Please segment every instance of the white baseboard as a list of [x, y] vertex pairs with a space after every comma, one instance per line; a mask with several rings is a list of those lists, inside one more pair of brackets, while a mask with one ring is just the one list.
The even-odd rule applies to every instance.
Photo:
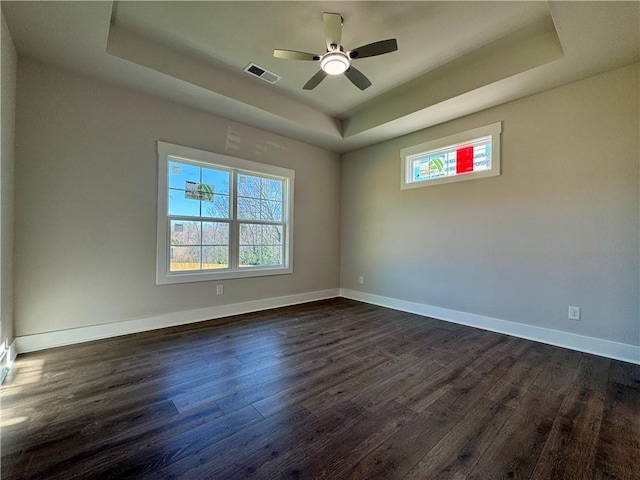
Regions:
[[9, 347], [8, 352], [8, 365], [10, 369], [17, 356], [18, 353], [17, 348], [17, 344], [15, 338], [14, 340]]
[[118, 336], [214, 319], [308, 302], [337, 297], [340, 289], [330, 289], [326, 290], [252, 301], [163, 314], [145, 318], [50, 332], [16, 337], [14, 344], [17, 348], [17, 353], [23, 353]]
[[361, 292], [348, 289], [340, 289], [340, 296], [351, 299], [450, 322], [474, 327], [566, 348], [636, 364], [640, 364], [640, 346], [626, 344], [560, 331], [463, 312]]
[[13, 364], [17, 356], [16, 345], [15, 339], [10, 346], [6, 347], [6, 342], [2, 342], [2, 346], [0, 348], [0, 384], [2, 384], [7, 375], [10, 371]]
[[16, 337], [8, 352], [8, 357], [12, 363], [17, 354], [135, 333], [258, 311], [341, 296], [347, 298], [411, 313], [549, 344], [636, 364], [640, 364], [640, 347], [606, 340], [463, 312], [346, 289], [330, 289], [327, 290], [205, 308], [164, 314], [145, 318]]

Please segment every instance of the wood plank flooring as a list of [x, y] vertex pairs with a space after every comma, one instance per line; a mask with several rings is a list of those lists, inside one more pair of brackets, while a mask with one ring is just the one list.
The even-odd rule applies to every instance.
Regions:
[[458, 479], [640, 479], [640, 366], [616, 361], [344, 299], [329, 300], [21, 355], [1, 390], [1, 479], [365, 479], [369, 480]]

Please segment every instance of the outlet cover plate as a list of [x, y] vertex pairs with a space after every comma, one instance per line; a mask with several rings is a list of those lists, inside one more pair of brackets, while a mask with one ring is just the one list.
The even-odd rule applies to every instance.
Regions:
[[581, 314], [580, 307], [570, 306], [569, 305], [568, 314], [568, 318], [572, 320], [580, 320]]

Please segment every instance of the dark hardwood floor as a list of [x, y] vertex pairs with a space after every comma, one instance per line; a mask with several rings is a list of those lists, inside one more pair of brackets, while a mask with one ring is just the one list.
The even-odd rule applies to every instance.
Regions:
[[365, 479], [640, 479], [640, 366], [612, 360], [343, 299], [330, 300], [22, 355], [1, 390], [2, 435], [1, 466], [3, 480], [18, 479]]

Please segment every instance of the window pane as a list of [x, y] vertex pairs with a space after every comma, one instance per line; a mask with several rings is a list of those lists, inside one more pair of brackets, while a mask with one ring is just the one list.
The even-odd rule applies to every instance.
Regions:
[[179, 246], [188, 245], [197, 246], [201, 245], [201, 222], [187, 221], [171, 220], [171, 245]]
[[202, 269], [211, 269], [228, 268], [228, 246], [202, 246]]
[[282, 245], [282, 233], [283, 229], [282, 226], [265, 225], [263, 228], [263, 245]]
[[262, 226], [253, 224], [240, 224], [240, 245], [260, 245], [262, 242]]
[[261, 246], [271, 245], [280, 246], [282, 243], [283, 227], [279, 225], [240, 224], [240, 245], [263, 245]]
[[239, 266], [241, 267], [260, 266], [260, 246], [240, 246], [239, 251]]
[[245, 197], [256, 198], [260, 199], [261, 185], [261, 177], [244, 174], [238, 174], [238, 196]]
[[490, 169], [490, 142], [483, 141], [472, 141], [467, 145], [455, 145], [445, 149], [440, 149], [437, 154], [429, 155], [429, 151], [423, 156], [412, 160], [412, 166], [413, 172], [412, 181], [416, 181], [431, 180], [448, 176], [456, 176]]
[[169, 189], [168, 193], [169, 199], [169, 215], [190, 216], [200, 216], [200, 200], [197, 200], [186, 198], [186, 194], [184, 190]]
[[212, 201], [202, 201], [202, 217], [225, 218], [230, 218], [229, 201], [229, 195], [214, 194]]
[[260, 219], [265, 221], [280, 222], [282, 221], [282, 202], [274, 201], [268, 201], [264, 200], [260, 202], [261, 204]]
[[203, 167], [172, 161], [168, 165], [169, 203], [169, 215], [204, 216], [219, 218], [229, 218], [229, 195], [230, 171]]
[[170, 271], [201, 270], [201, 246], [188, 246], [190, 247], [176, 246], [170, 246]]
[[202, 167], [202, 183], [212, 186], [215, 194], [222, 194], [229, 195], [230, 176], [230, 172], [223, 170], [214, 169]]
[[229, 243], [229, 224], [220, 222], [203, 222], [202, 227], [202, 245], [222, 245], [227, 246]]
[[187, 181], [198, 183], [200, 182], [200, 167], [177, 162], [175, 161], [168, 161], [168, 184], [169, 188], [180, 189], [184, 190]]
[[283, 227], [279, 226], [252, 224], [240, 224], [240, 267], [259, 266], [282, 265], [283, 261], [283, 248], [282, 239]]
[[275, 179], [263, 178], [262, 180], [261, 199], [268, 200], [275, 200], [282, 201], [283, 191], [283, 181]]
[[248, 267], [282, 265], [283, 252], [283, 248], [279, 246], [266, 246], [262, 247], [256, 246], [240, 246], [240, 267]]
[[245, 220], [260, 220], [260, 200], [257, 199], [238, 197], [237, 212], [238, 219]]
[[263, 246], [261, 250], [262, 254], [261, 261], [261, 265], [282, 265], [282, 247], [278, 246]]
[[489, 142], [476, 146], [474, 153], [474, 171], [486, 170], [491, 168], [491, 143]]
[[458, 167], [456, 150], [452, 151], [425, 156], [413, 162], [414, 173], [413, 177], [414, 181], [430, 180], [444, 177], [457, 175], [457, 167]]

